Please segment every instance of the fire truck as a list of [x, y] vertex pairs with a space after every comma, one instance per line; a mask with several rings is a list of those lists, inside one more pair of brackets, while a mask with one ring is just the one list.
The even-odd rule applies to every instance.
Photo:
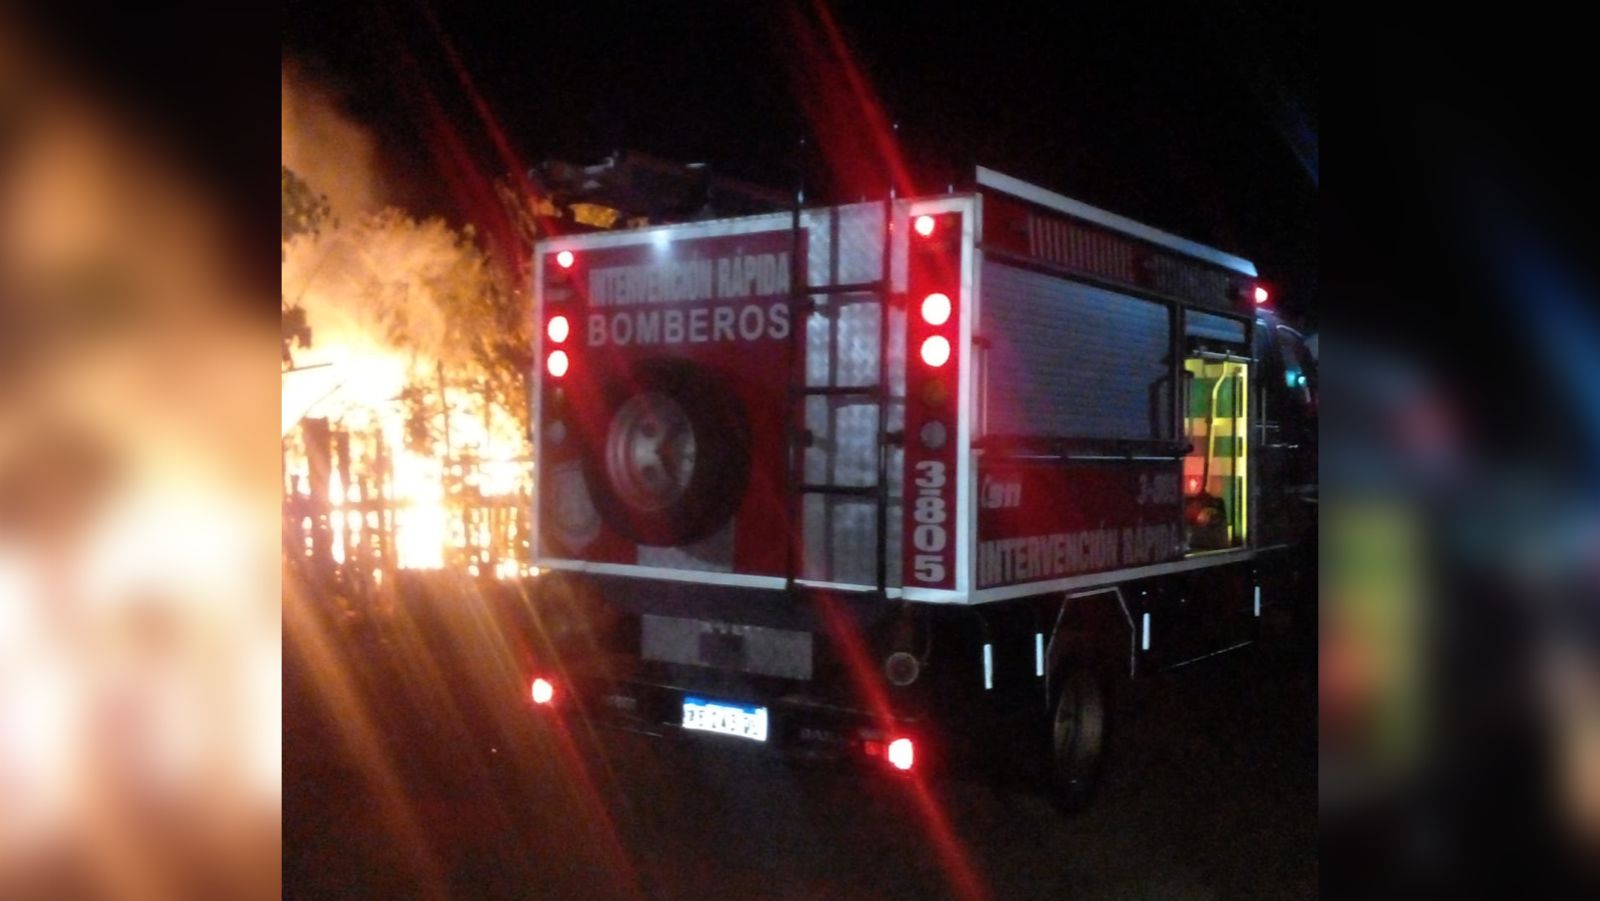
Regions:
[[1022, 751], [1063, 804], [1082, 805], [1101, 771], [1111, 697], [1117, 684], [1252, 642], [1267, 611], [1311, 594], [1316, 503], [1316, 368], [1298, 333], [1278, 320], [1252, 263], [981, 167], [967, 191], [547, 239], [535, 246], [534, 293], [538, 321], [532, 413], [538, 452], [534, 550], [540, 608], [553, 650], [527, 662], [532, 703], [634, 731], [908, 772], [1000, 747]]

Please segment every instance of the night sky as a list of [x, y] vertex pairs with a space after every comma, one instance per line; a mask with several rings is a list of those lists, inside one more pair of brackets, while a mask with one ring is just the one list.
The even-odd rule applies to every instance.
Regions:
[[[1257, 0], [1205, 5], [1060, 3], [1039, 5], [842, 3], [832, 7], [840, 33], [889, 120], [899, 124], [898, 143], [918, 193], [937, 193], [981, 164], [1254, 260], [1285, 311], [1314, 322], [1317, 314], [1317, 26], [1315, 10]], [[398, 200], [417, 211], [471, 217], [436, 175], [445, 158], [417, 135], [430, 132], [429, 104], [435, 99], [472, 157], [491, 174], [507, 169], [445, 50], [448, 40], [522, 166], [549, 159], [591, 164], [616, 149], [641, 151], [673, 161], [708, 163], [715, 171], [776, 187], [790, 186], [798, 136], [820, 143], [815, 72], [839, 68], [819, 59], [790, 14], [798, 7], [805, 23], [817, 21], [810, 4], [690, 3], [322, 4], [291, 2], [286, 9], [285, 55], [343, 95], [350, 115], [378, 132]], [[831, 188], [835, 196], [859, 193], [859, 180]]]

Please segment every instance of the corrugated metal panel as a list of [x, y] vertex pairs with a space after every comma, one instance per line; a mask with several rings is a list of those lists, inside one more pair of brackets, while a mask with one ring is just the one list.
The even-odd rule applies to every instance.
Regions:
[[983, 268], [979, 334], [990, 342], [985, 375], [988, 433], [1000, 435], [1141, 440], [1172, 439], [1169, 314], [1164, 305], [990, 261]]
[[1245, 326], [1242, 321], [1218, 315], [1191, 310], [1185, 311], [1185, 335], [1209, 338], [1240, 344], [1245, 343]]

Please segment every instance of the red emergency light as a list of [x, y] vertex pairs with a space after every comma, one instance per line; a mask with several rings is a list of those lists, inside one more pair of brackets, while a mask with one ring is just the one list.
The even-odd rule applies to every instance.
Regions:
[[941, 367], [949, 361], [951, 354], [951, 346], [949, 340], [940, 335], [932, 335], [925, 339], [921, 345], [920, 356], [924, 363], [930, 367], [936, 368]]
[[547, 336], [552, 343], [560, 344], [566, 341], [570, 333], [570, 327], [569, 320], [564, 316], [558, 315], [551, 318], [547, 324]]
[[936, 226], [936, 221], [933, 216], [927, 215], [922, 215], [915, 218], [913, 223], [913, 227], [916, 233], [924, 237], [929, 237], [934, 233]]
[[574, 264], [575, 260], [575, 256], [571, 250], [561, 250], [556, 255], [556, 262], [559, 267], [563, 269], [570, 269]]
[[554, 700], [554, 687], [550, 681], [542, 677], [537, 677], [531, 682], [530, 695], [533, 703], [537, 705], [548, 705]]
[[567, 353], [563, 350], [558, 349], [551, 352], [547, 358], [547, 371], [551, 377], [559, 379], [567, 373], [570, 365], [570, 360]]
[[1258, 285], [1254, 288], [1253, 297], [1255, 304], [1260, 305], [1267, 303], [1269, 296], [1268, 290], [1262, 286]]

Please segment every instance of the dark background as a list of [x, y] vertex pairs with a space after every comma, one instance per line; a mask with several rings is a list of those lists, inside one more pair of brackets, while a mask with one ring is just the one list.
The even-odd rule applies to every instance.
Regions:
[[[1317, 22], [1311, 5], [1245, 1], [1202, 5], [847, 3], [832, 6], [840, 35], [898, 137], [916, 191], [929, 194], [962, 182], [978, 163], [1256, 261], [1281, 308], [1314, 324], [1316, 306]], [[417, 211], [474, 219], [473, 202], [442, 188], [435, 101], [475, 160], [495, 175], [509, 168], [492, 135], [500, 128], [506, 146], [523, 167], [548, 159], [592, 164], [615, 150], [637, 150], [677, 162], [706, 162], [717, 172], [780, 188], [792, 184], [796, 142], [828, 139], [809, 104], [827, 92], [816, 73], [839, 69], [815, 51], [817, 10], [806, 3], [456, 4], [290, 3], [285, 8], [284, 53], [309, 75], [342, 95], [348, 113], [381, 136], [397, 201]], [[852, 200], [872, 178], [837, 183], [811, 192]], [[493, 119], [481, 117], [474, 90]]]

